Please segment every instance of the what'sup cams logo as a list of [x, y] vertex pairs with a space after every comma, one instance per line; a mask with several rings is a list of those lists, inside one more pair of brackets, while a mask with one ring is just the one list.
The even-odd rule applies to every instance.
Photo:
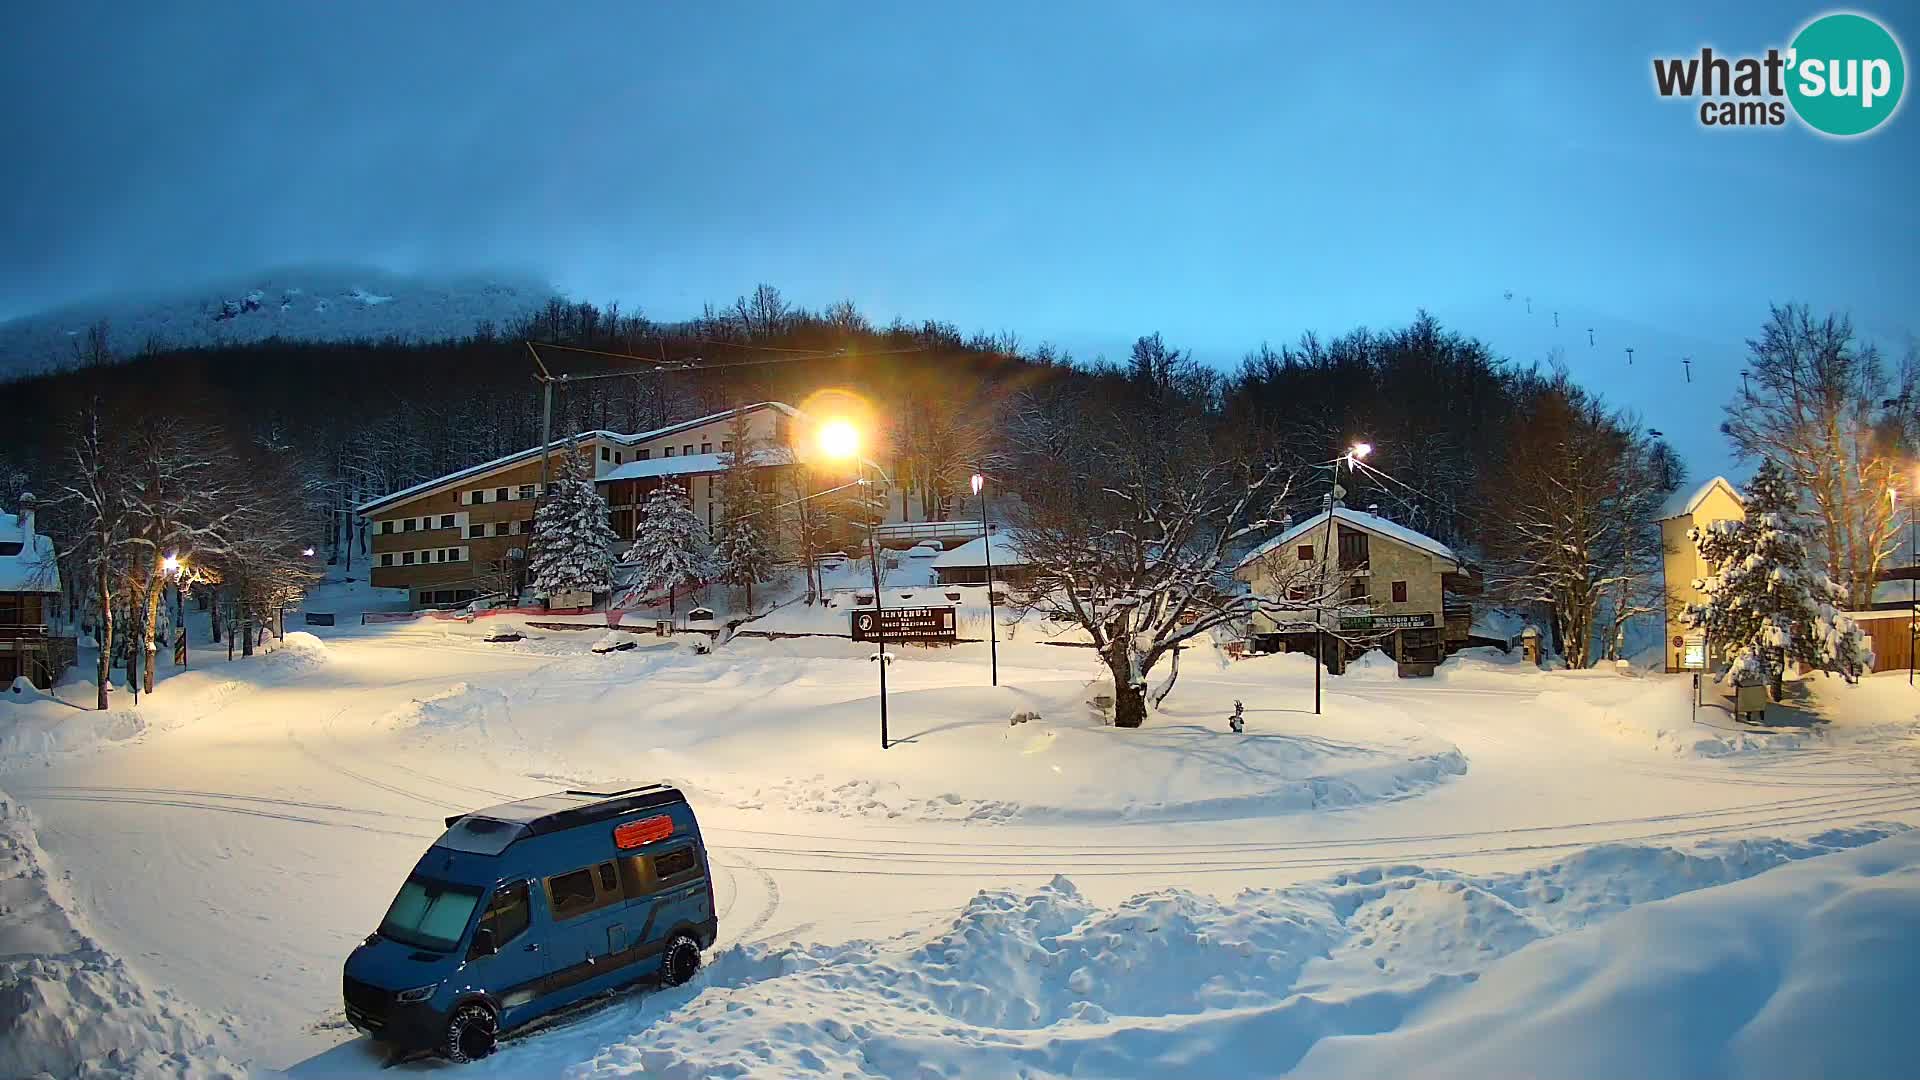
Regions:
[[1905, 64], [1900, 42], [1881, 23], [1865, 15], [1843, 12], [1823, 15], [1803, 26], [1785, 49], [1769, 48], [1764, 56], [1724, 57], [1705, 47], [1697, 55], [1652, 59], [1654, 83], [1660, 97], [1699, 99], [1698, 122], [1707, 127], [1777, 127], [1786, 124], [1790, 112], [1813, 130], [1833, 137], [1862, 136], [1882, 126], [1898, 110], [1904, 88]]

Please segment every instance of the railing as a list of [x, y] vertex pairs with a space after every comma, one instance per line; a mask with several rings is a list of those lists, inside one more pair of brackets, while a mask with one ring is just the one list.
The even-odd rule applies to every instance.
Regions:
[[969, 540], [979, 537], [982, 531], [982, 521], [967, 521], [901, 522], [880, 524], [875, 531], [876, 539], [885, 542], [898, 542], [905, 541], [915, 543], [924, 540]]
[[47, 624], [0, 624], [0, 640], [38, 640], [48, 638], [49, 628]]

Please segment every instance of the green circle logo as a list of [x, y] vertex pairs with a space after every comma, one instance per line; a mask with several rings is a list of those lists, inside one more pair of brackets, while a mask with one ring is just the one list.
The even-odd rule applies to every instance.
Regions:
[[1904, 57], [1897, 39], [1875, 20], [1855, 13], [1834, 13], [1817, 18], [1799, 32], [1789, 47], [1788, 97], [1800, 119], [1819, 132], [1842, 137], [1861, 135], [1876, 128], [1896, 112], [1904, 89]]

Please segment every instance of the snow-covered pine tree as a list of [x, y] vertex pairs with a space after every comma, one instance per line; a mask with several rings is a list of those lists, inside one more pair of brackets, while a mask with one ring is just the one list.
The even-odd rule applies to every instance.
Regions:
[[1774, 701], [1781, 697], [1785, 667], [1790, 662], [1852, 678], [1872, 659], [1870, 645], [1854, 622], [1841, 611], [1848, 594], [1812, 561], [1797, 491], [1778, 462], [1765, 460], [1748, 488], [1745, 520], [1718, 521], [1688, 533], [1713, 573], [1693, 583], [1706, 597], [1705, 603], [1689, 604], [1683, 616], [1690, 627], [1705, 631], [1710, 644], [1723, 649], [1736, 684], [1766, 683]]
[[589, 468], [577, 454], [569, 452], [535, 517], [529, 570], [535, 594], [543, 598], [566, 592], [605, 592], [612, 589], [612, 547], [618, 540], [608, 523], [608, 504], [595, 488]]
[[634, 542], [622, 560], [637, 567], [636, 582], [645, 593], [664, 588], [669, 592], [670, 613], [676, 609], [678, 592], [707, 580], [710, 565], [705, 526], [693, 512], [685, 489], [669, 480], [654, 490], [642, 505]]
[[747, 610], [751, 613], [753, 585], [771, 578], [773, 571], [773, 554], [769, 540], [770, 522], [766, 513], [771, 501], [758, 483], [756, 455], [763, 451], [742, 410], [737, 407], [727, 435], [731, 448], [723, 457], [726, 468], [720, 482], [723, 519], [714, 538], [713, 571], [731, 587], [744, 591]]

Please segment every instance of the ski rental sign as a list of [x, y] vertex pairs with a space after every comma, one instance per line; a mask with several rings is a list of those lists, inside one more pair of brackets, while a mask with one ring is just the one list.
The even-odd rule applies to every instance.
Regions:
[[957, 637], [956, 609], [950, 606], [927, 606], [854, 610], [850, 615], [850, 634], [854, 641], [872, 641], [883, 638], [887, 641], [931, 640], [952, 641]]

